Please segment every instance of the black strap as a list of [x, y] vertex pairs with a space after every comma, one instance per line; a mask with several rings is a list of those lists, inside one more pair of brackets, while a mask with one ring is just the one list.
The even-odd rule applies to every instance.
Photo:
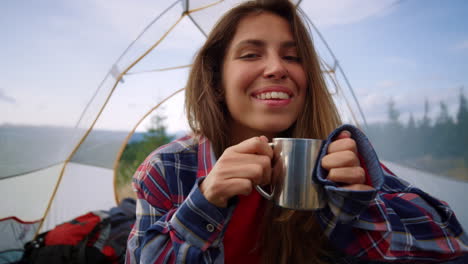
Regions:
[[87, 264], [87, 255], [86, 253], [88, 241], [93, 237], [105, 226], [109, 224], [108, 217], [97, 224], [96, 225], [91, 232], [87, 235], [77, 244], [78, 254], [78, 264]]

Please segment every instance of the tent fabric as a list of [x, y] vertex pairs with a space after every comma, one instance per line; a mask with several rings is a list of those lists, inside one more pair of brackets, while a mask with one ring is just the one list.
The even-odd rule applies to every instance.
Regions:
[[46, 168], [63, 162], [72, 149], [78, 142], [79, 135], [83, 133], [83, 130], [70, 127], [62, 127], [44, 126], [40, 127], [22, 125], [24, 126], [2, 125], [0, 131], [1, 147], [9, 151], [0, 151], [0, 179], [24, 174]]
[[[116, 201], [114, 191], [114, 174], [112, 170], [104, 168], [97, 167], [74, 163], [69, 163], [67, 166], [59, 185], [52, 204], [50, 205], [50, 209], [39, 232], [41, 233], [51, 229], [59, 223], [64, 222], [77, 216], [77, 212], [86, 212], [91, 211], [106, 210], [116, 205]], [[57, 223], [58, 219], [62, 220]]]
[[0, 198], [2, 202], [0, 205], [0, 218], [4, 218], [14, 216], [24, 221], [34, 221], [42, 218], [47, 207], [47, 205], [52, 196], [53, 191], [59, 178], [60, 172], [65, 163], [61, 163], [48, 168], [42, 169], [26, 174], [20, 176], [3, 179], [0, 183]]
[[7, 217], [9, 218], [0, 219], [0, 234], [2, 234], [0, 241], [0, 263], [12, 263], [22, 257], [23, 246], [28, 242], [33, 239], [39, 225], [39, 221], [29, 222], [25, 222], [15, 217]]
[[23, 251], [21, 250], [10, 250], [6, 251], [0, 252], [0, 264], [7, 264], [14, 263], [21, 259], [23, 255]]

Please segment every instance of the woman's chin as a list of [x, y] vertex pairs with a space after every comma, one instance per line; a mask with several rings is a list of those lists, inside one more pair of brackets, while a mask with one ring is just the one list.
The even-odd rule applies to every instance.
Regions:
[[257, 136], [263, 135], [269, 138], [280, 137], [285, 137], [284, 132], [290, 128], [294, 122], [289, 122], [289, 120], [282, 120], [282, 122], [279, 122], [280, 118], [266, 120], [266, 119], [260, 120], [256, 120], [259, 122], [250, 122], [246, 124], [242, 124], [239, 122], [232, 122], [230, 128], [231, 137], [233, 137], [234, 142], [239, 142], [252, 137]]
[[264, 126], [259, 130], [264, 132], [264, 134], [271, 135], [274, 137], [282, 134], [287, 130], [290, 128], [291, 124], [281, 124], [275, 123], [275, 124]]

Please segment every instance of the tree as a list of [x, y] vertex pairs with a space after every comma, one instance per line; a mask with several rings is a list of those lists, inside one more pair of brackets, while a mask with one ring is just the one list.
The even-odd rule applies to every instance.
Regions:
[[148, 128], [148, 132], [146, 133], [141, 141], [129, 143], [126, 147], [121, 158], [118, 172], [117, 185], [128, 184], [138, 167], [150, 153], [159, 147], [170, 142], [174, 137], [168, 134], [167, 135], [166, 126], [163, 124], [166, 118], [161, 115], [153, 115], [150, 120], [150, 124]]
[[430, 127], [431, 123], [430, 116], [429, 118], [430, 106], [427, 98], [425, 99], [424, 108], [424, 114], [420, 124], [420, 127], [423, 129], [428, 129]]
[[440, 104], [440, 112], [437, 118], [436, 119], [436, 125], [444, 125], [453, 124], [453, 121], [449, 114], [447, 106], [444, 102], [441, 101]]
[[413, 131], [416, 129], [416, 123], [414, 117], [412, 113], [410, 113], [410, 116], [408, 122], [408, 127], [407, 125], [408, 130]]
[[144, 135], [144, 139], [149, 145], [153, 145], [153, 147], [158, 147], [167, 143], [171, 141], [173, 137], [167, 134], [166, 130], [166, 126], [164, 124], [165, 119], [166, 121], [166, 116], [157, 115], [155, 115], [151, 117], [150, 127], [149, 125], [148, 129], [148, 133]]
[[385, 131], [383, 137], [386, 143], [385, 146], [385, 151], [388, 155], [389, 159], [394, 160], [399, 160], [404, 157], [401, 156], [404, 145], [405, 139], [402, 135], [403, 131], [403, 127], [399, 120], [400, 114], [399, 110], [396, 109], [395, 102], [392, 98], [388, 103], [388, 113], [389, 123], [385, 127]]
[[459, 101], [459, 107], [456, 118], [456, 130], [458, 145], [465, 147], [460, 148], [458, 152], [464, 159], [465, 167], [468, 167], [468, 148], [465, 146], [468, 146], [468, 138], [467, 134], [468, 128], [468, 106], [466, 97], [464, 95], [463, 86], [460, 90]]
[[418, 152], [420, 144], [420, 138], [418, 135], [417, 127], [416, 126], [416, 122], [412, 113], [410, 113], [407, 126], [405, 130], [404, 137], [404, 141], [406, 149], [404, 150], [405, 156], [409, 157], [413, 157], [419, 154]]
[[419, 131], [420, 142], [422, 142], [419, 149], [420, 150], [422, 155], [424, 156], [426, 155], [430, 155], [433, 149], [430, 144], [426, 144], [429, 142], [432, 142], [432, 138], [433, 134], [431, 124], [431, 120], [429, 116], [430, 114], [430, 106], [429, 102], [427, 98], [425, 98], [424, 107], [424, 113], [418, 129]]
[[400, 112], [396, 109], [395, 105], [395, 101], [392, 99], [391, 99], [388, 104], [388, 117], [391, 124], [399, 124], [399, 122]]
[[439, 114], [436, 119], [434, 127], [434, 131], [432, 143], [433, 147], [433, 153], [440, 157], [446, 157], [455, 156], [457, 147], [454, 141], [455, 136], [455, 126], [453, 120], [450, 115], [448, 111], [447, 105], [441, 101], [440, 104], [440, 110]]
[[[404, 164], [408, 166], [414, 166], [418, 168], [424, 168], [432, 172], [437, 173], [450, 175], [466, 179], [468, 170], [468, 102], [461, 88], [460, 92], [459, 107], [456, 116], [450, 114], [447, 103], [440, 102], [438, 111], [432, 121], [431, 118], [431, 105], [426, 98], [424, 102], [424, 113], [421, 119], [416, 120], [412, 113], [409, 114], [408, 121], [403, 125], [400, 121], [401, 117], [400, 112], [397, 108], [395, 101], [391, 100], [388, 103], [388, 119], [386, 123], [379, 123], [369, 124], [368, 129], [366, 131], [380, 157], [389, 160]], [[461, 163], [461, 158], [466, 163]]]
[[[463, 87], [460, 89], [459, 102], [459, 108], [457, 114], [456, 120], [458, 124], [463, 126], [468, 124], [468, 106], [466, 97], [464, 96]], [[465, 128], [467, 128], [466, 125]]]

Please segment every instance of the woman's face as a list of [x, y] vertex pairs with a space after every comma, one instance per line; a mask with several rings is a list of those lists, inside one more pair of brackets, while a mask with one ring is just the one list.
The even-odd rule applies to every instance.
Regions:
[[238, 142], [247, 138], [260, 135], [265, 135], [271, 138], [290, 127], [296, 120], [303, 109], [305, 98], [307, 82], [305, 73], [299, 57], [293, 35], [286, 20], [271, 13], [266, 12], [256, 15], [250, 15], [242, 19], [229, 46], [223, 63], [222, 82], [225, 93], [225, 99], [230, 115], [230, 131], [232, 139]]

